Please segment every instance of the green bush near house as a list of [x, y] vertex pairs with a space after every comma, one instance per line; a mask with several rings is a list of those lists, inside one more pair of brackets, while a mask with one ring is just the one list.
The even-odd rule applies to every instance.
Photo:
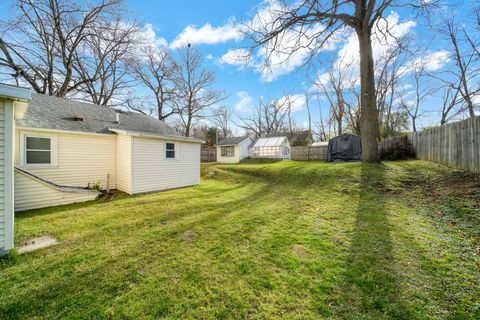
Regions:
[[0, 260], [0, 319], [237, 319], [241, 318], [262, 319], [476, 319], [480, 318], [480, 201], [478, 177], [435, 164], [421, 161], [390, 162], [379, 165], [367, 165], [359, 163], [255, 162], [251, 160], [239, 165], [206, 165], [202, 167], [203, 183], [199, 186], [147, 195], [127, 197], [108, 202], [95, 202], [24, 212], [16, 216], [16, 245], [30, 238], [48, 234], [58, 238], [62, 244], [32, 253]]

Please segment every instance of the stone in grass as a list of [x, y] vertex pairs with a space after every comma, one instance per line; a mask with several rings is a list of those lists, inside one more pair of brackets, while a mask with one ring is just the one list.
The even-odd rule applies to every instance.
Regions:
[[183, 240], [189, 244], [192, 245], [195, 241], [198, 236], [199, 235], [195, 232], [191, 230], [186, 230], [183, 235]]
[[19, 246], [17, 250], [18, 254], [23, 254], [29, 252], [35, 251], [39, 249], [45, 248], [50, 246], [58, 244], [59, 242], [57, 239], [51, 236], [42, 236], [40, 237], [32, 238], [25, 243]]

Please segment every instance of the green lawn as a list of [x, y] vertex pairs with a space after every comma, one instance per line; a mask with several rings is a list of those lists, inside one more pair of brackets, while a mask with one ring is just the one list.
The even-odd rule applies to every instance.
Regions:
[[50, 234], [60, 238], [60, 245], [20, 256], [13, 255], [0, 260], [0, 319], [101, 319], [105, 318], [146, 319], [166, 318], [185, 319], [241, 318], [262, 319], [316, 319], [323, 318], [346, 319], [480, 319], [480, 181], [478, 177], [423, 161], [393, 162], [380, 165], [307, 163], [285, 161], [274, 163], [248, 164], [202, 167], [204, 177], [200, 186], [147, 195], [26, 212], [16, 216], [16, 244], [34, 236]]

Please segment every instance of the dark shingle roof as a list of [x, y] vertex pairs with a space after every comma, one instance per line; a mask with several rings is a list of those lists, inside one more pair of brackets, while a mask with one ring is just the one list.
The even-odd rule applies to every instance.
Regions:
[[[22, 127], [86, 132], [91, 133], [109, 133], [109, 128], [175, 136], [181, 136], [176, 131], [164, 122], [143, 114], [123, 111], [91, 104], [60, 98], [39, 94], [32, 93], [32, 98], [29, 106], [24, 118], [16, 121], [17, 126]], [[83, 118], [83, 121], [74, 121], [74, 117]], [[119, 123], [116, 123], [116, 114], [119, 113]]]
[[249, 138], [249, 136], [243, 136], [241, 137], [233, 137], [225, 138], [219, 141], [216, 145], [235, 145], [240, 143]]

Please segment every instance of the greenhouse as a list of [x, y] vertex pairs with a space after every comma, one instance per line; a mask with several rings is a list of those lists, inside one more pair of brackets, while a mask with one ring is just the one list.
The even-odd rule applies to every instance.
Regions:
[[291, 148], [287, 137], [271, 137], [269, 138], [259, 138], [250, 149], [250, 154], [252, 158], [260, 158], [283, 159], [290, 159], [290, 152]]

